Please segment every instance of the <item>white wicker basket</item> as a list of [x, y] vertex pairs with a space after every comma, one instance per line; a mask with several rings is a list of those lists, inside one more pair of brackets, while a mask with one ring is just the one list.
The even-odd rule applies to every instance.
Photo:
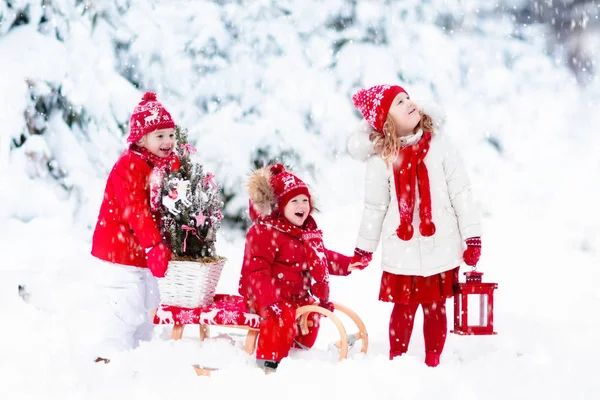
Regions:
[[169, 262], [167, 273], [164, 278], [157, 279], [160, 293], [161, 303], [167, 305], [189, 308], [205, 307], [213, 303], [216, 287], [226, 260], [224, 257], [214, 262], [172, 261]]

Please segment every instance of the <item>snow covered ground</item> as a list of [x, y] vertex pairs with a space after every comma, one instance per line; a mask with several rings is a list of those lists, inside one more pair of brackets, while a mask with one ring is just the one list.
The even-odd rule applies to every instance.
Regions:
[[[56, 23], [65, 38], [62, 42], [32, 24], [3, 30], [0, 39], [0, 124], [0, 398], [78, 399], [195, 397], [264, 399], [269, 397], [327, 399], [600, 399], [597, 365], [600, 356], [599, 283], [600, 239], [599, 79], [584, 88], [577, 87], [573, 76], [544, 50], [544, 30], [538, 26], [516, 27], [505, 18], [476, 20], [475, 8], [492, 3], [432, 1], [391, 2], [387, 9], [364, 0], [356, 6], [354, 26], [332, 29], [329, 18], [350, 9], [346, 1], [301, 1], [285, 2], [292, 12], [290, 18], [268, 1], [255, 1], [250, 8], [235, 2], [202, 2], [179, 13], [180, 2], [134, 1], [130, 11], [112, 21], [100, 19], [94, 29], [76, 7], [60, 1], [70, 29]], [[357, 311], [369, 329], [370, 347], [366, 356], [353, 349], [348, 359], [339, 363], [330, 347], [337, 334], [326, 320], [314, 350], [294, 352], [273, 375], [264, 375], [240, 346], [218, 338], [199, 343], [196, 329], [188, 327], [183, 341], [171, 342], [163, 328], [157, 328], [154, 340], [103, 365], [93, 364], [83, 350], [96, 290], [88, 271], [91, 231], [99, 206], [106, 175], [125, 143], [119, 128], [142, 95], [116, 70], [115, 39], [127, 42], [142, 86], [154, 89], [195, 141], [198, 160], [217, 173], [217, 180], [237, 195], [231, 209], [247, 204], [242, 182], [258, 149], [268, 149], [270, 157], [293, 149], [291, 160], [298, 169], [317, 171], [313, 176], [302, 175], [317, 197], [321, 212], [316, 215], [328, 247], [347, 254], [352, 253], [361, 213], [363, 165], [345, 156], [344, 138], [357, 122], [348, 97], [355, 86], [403, 80], [415, 101], [431, 96], [444, 106], [448, 115], [447, 132], [459, 147], [467, 163], [484, 218], [483, 253], [479, 266], [487, 281], [498, 282], [495, 309], [496, 337], [462, 337], [449, 335], [439, 368], [426, 368], [419, 313], [408, 355], [389, 362], [387, 325], [391, 306], [378, 301], [380, 252], [376, 253], [371, 267], [345, 278], [333, 277], [332, 297]], [[60, 86], [67, 99], [89, 114], [85, 128], [66, 125], [59, 108], [49, 116], [44, 135], [29, 135], [21, 148], [13, 144], [26, 129], [25, 109], [32, 107], [32, 94], [43, 97], [52, 87]], [[217, 250], [229, 259], [218, 287], [219, 293], [236, 293], [243, 248], [243, 232], [221, 230]], [[464, 15], [462, 31], [450, 35], [433, 22], [438, 11]], [[69, 172], [61, 186], [48, 172], [44, 156]], [[195, 376], [192, 363], [219, 368], [210, 378]], [[26, 302], [17, 293], [17, 284], [24, 284], [28, 293]], [[111, 1], [95, 2], [109, 17]], [[42, 2], [31, 1], [37, 14], [42, 12]], [[388, 39], [378, 46], [369, 35]]]
[[[391, 306], [377, 301], [379, 252], [370, 267], [347, 278], [333, 277], [333, 298], [356, 310], [368, 326], [371, 344], [366, 357], [353, 348], [348, 360], [339, 363], [329, 345], [337, 338], [332, 326], [324, 322], [315, 350], [295, 352], [283, 362], [276, 374], [265, 376], [241, 348], [219, 338], [199, 343], [196, 330], [189, 326], [182, 342], [169, 341], [167, 333], [158, 327], [155, 340], [119, 357], [108, 365], [95, 365], [82, 355], [77, 345], [85, 334], [85, 316], [80, 315], [87, 301], [93, 301], [93, 285], [85, 278], [90, 232], [62, 225], [60, 220], [39, 218], [27, 223], [9, 219], [1, 230], [2, 288], [0, 367], [2, 397], [71, 398], [163, 398], [176, 395], [259, 399], [276, 394], [289, 398], [397, 398], [502, 399], [510, 398], [593, 399], [600, 393], [600, 385], [595, 378], [595, 363], [600, 355], [597, 344], [600, 330], [597, 312], [600, 301], [596, 285], [599, 277], [597, 245], [585, 231], [596, 228], [581, 220], [582, 227], [567, 213], [550, 213], [572, 201], [563, 191], [536, 204], [523, 193], [519, 185], [545, 177], [526, 168], [482, 185], [480, 176], [475, 188], [480, 192], [493, 191], [498, 198], [493, 217], [485, 217], [484, 253], [479, 266], [486, 278], [499, 283], [495, 311], [497, 336], [480, 337], [449, 336], [440, 367], [430, 370], [423, 364], [423, 342], [418, 317], [408, 356], [390, 362], [387, 358], [387, 325]], [[328, 247], [347, 253], [351, 252], [360, 213], [360, 184], [336, 183], [347, 190], [347, 204], [333, 198], [337, 189], [334, 183], [313, 189], [321, 194], [322, 213], [318, 216]], [[244, 241], [239, 233], [222, 232], [218, 244], [219, 251], [229, 259], [217, 291], [235, 294]], [[197, 364], [221, 368], [209, 378], [196, 376], [190, 365]], [[30, 293], [27, 304], [16, 294], [16, 282], [24, 283]], [[579, 160], [568, 166], [558, 168], [571, 177], [582, 169]], [[362, 167], [348, 160], [345, 165], [360, 179]], [[225, 332], [241, 341], [234, 331]], [[597, 191], [587, 193], [597, 200]]]

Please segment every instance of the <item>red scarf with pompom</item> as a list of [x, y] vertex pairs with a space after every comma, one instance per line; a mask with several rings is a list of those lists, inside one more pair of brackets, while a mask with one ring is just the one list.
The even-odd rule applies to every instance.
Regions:
[[425, 164], [424, 160], [429, 150], [431, 138], [431, 132], [425, 132], [423, 136], [416, 144], [404, 147], [400, 150], [399, 163], [395, 163], [393, 167], [395, 186], [398, 203], [400, 218], [400, 224], [396, 231], [397, 235], [401, 240], [408, 241], [413, 237], [414, 229], [412, 225], [415, 203], [415, 181], [416, 181], [420, 198], [419, 209], [420, 224], [419, 231], [422, 236], [431, 236], [435, 233], [436, 229], [432, 219], [430, 186], [427, 168]]

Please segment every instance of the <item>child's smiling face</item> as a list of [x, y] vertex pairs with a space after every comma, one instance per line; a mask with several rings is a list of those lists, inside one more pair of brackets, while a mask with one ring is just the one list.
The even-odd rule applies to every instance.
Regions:
[[310, 212], [310, 204], [309, 199], [305, 194], [301, 194], [296, 196], [289, 201], [284, 208], [283, 212], [286, 219], [293, 224], [297, 226], [302, 226], [306, 220]]
[[173, 152], [175, 143], [174, 136], [175, 130], [171, 128], [167, 128], [154, 131], [144, 136], [137, 145], [139, 145], [145, 148], [155, 155], [162, 158], [170, 156]]

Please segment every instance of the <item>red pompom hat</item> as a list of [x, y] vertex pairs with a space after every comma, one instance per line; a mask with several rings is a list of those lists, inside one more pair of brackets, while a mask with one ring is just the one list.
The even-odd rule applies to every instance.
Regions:
[[377, 85], [367, 89], [361, 89], [351, 97], [355, 107], [359, 110], [370, 125], [379, 132], [383, 133], [383, 128], [391, 105], [395, 97], [400, 93], [407, 93], [405, 89], [397, 85]]
[[311, 196], [308, 187], [303, 181], [293, 174], [285, 169], [285, 167], [281, 164], [276, 164], [270, 167], [271, 177], [270, 182], [273, 192], [277, 199], [279, 209], [282, 213], [284, 208], [291, 199], [301, 194], [307, 195], [310, 203]]
[[144, 94], [141, 102], [136, 106], [130, 120], [130, 132], [126, 142], [131, 144], [136, 142], [147, 134], [160, 129], [175, 128], [175, 124], [170, 114], [158, 100], [157, 102], [156, 93], [148, 92]]

